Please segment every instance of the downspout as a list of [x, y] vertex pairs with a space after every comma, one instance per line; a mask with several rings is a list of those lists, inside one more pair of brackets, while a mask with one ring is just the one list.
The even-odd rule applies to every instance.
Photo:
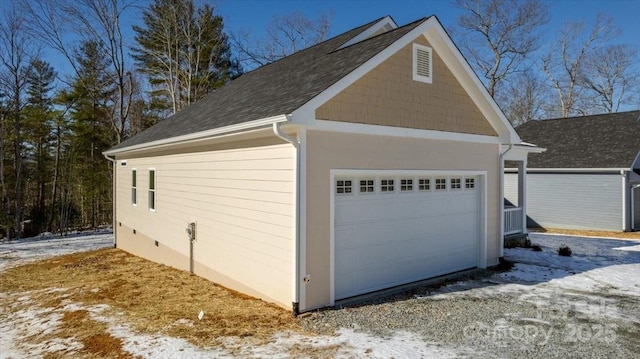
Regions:
[[300, 182], [300, 145], [299, 141], [281, 132], [280, 125], [280, 121], [272, 124], [274, 134], [283, 140], [292, 144], [296, 151], [296, 174], [295, 179], [296, 183], [295, 192], [295, 237], [293, 241], [293, 284], [293, 295], [292, 308], [294, 316], [299, 315], [300, 285], [300, 274], [299, 265], [300, 261], [299, 242], [301, 236], [300, 229], [300, 191], [301, 187]]
[[115, 158], [112, 158], [105, 154], [103, 155], [106, 159], [111, 162], [113, 167], [112, 172], [113, 172], [112, 179], [113, 183], [112, 184], [112, 228], [113, 232], [114, 240], [113, 244], [114, 248], [117, 248], [117, 244], [116, 231], [117, 230], [116, 223], [116, 181], [116, 162]]
[[500, 216], [499, 227], [500, 239], [499, 258], [504, 257], [504, 156], [513, 149], [513, 144], [509, 144], [509, 148], [503, 152], [499, 156], [499, 200]]
[[627, 213], [630, 208], [628, 204], [629, 204], [630, 190], [626, 187], [630, 187], [628, 185], [627, 174], [625, 170], [619, 170], [622, 177], [622, 230], [625, 232], [629, 230], [627, 226]]

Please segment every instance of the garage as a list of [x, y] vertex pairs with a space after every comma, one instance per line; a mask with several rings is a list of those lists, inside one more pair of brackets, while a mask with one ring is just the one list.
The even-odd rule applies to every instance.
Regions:
[[407, 171], [403, 172], [346, 171], [333, 176], [334, 188], [334, 289], [335, 299], [340, 299], [425, 279], [478, 266], [484, 242], [483, 187], [482, 183], [483, 175], [473, 172], [460, 172]]

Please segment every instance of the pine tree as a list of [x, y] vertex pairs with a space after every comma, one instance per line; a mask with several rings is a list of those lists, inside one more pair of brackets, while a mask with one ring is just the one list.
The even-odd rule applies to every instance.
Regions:
[[33, 184], [27, 193], [32, 197], [27, 205], [31, 208], [28, 211], [31, 222], [30, 227], [35, 234], [39, 233], [45, 229], [47, 222], [47, 185], [51, 182], [52, 134], [55, 113], [53, 109], [51, 94], [56, 73], [48, 63], [39, 59], [31, 60], [27, 77], [27, 99], [28, 103], [25, 109], [25, 120], [24, 125], [25, 129], [28, 155], [31, 164], [28, 168], [28, 178]]
[[223, 31], [223, 18], [215, 13], [213, 7], [206, 5], [200, 8], [195, 7], [193, 0], [156, 0], [142, 15], [144, 26], [133, 26], [137, 46], [133, 50], [133, 57], [141, 72], [147, 75], [152, 89], [151, 94], [153, 107], [166, 111], [171, 115], [202, 98], [215, 89], [225, 84], [231, 79], [239, 75], [240, 69], [238, 62], [233, 60], [227, 35]]

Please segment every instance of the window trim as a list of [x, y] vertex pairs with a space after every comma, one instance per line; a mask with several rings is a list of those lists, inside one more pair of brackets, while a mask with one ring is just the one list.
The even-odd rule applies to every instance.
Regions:
[[[414, 178], [406, 177], [400, 177], [399, 180], [399, 190], [401, 193], [414, 192], [415, 190], [415, 180]], [[404, 181], [408, 181], [408, 182], [404, 184], [402, 182]], [[403, 187], [407, 187], [410, 189], [403, 189]]]
[[132, 206], [137, 207], [138, 203], [137, 198], [138, 200], [137, 191], [138, 188], [137, 183], [138, 183], [137, 168], [132, 168], [131, 171], [132, 175], [131, 186], [131, 200]]
[[[157, 210], [157, 173], [156, 168], [149, 168], [148, 171], [149, 176], [148, 181], [148, 207], [151, 212], [156, 212]], [[151, 174], [153, 171], [153, 190], [151, 187]], [[153, 207], [152, 204], [152, 198], [153, 200]]]
[[[360, 178], [357, 180], [358, 184], [358, 194], [368, 195], [375, 194], [376, 192], [376, 179], [374, 178]], [[361, 182], [362, 181], [373, 181], [372, 185], [367, 184], [363, 186]], [[363, 187], [370, 188], [374, 189], [371, 191], [364, 191], [363, 193], [362, 189]]]
[[[353, 185], [355, 181], [353, 178], [335, 178], [335, 189], [334, 193], [335, 195], [344, 196], [353, 195], [354, 193], [353, 189]], [[340, 181], [345, 182], [349, 181], [352, 184], [348, 185], [349, 190], [347, 193], [346, 188], [347, 190], [347, 184], [343, 182], [342, 188], [339, 184]], [[341, 189], [346, 190], [340, 194], [339, 190]]]
[[[429, 192], [433, 190], [433, 182], [431, 177], [418, 177], [417, 180], [417, 191], [420, 192]], [[420, 186], [426, 186], [429, 188], [425, 189], [421, 189]], [[427, 181], [427, 183], [422, 183], [421, 185], [420, 181]]]
[[[461, 177], [454, 176], [449, 178], [449, 189], [453, 191], [461, 191], [463, 188], [463, 184], [462, 177]], [[458, 180], [458, 184], [460, 186], [456, 188], [455, 189], [453, 184], [454, 180]]]
[[[379, 193], [383, 194], [394, 193], [396, 192], [396, 178], [381, 178], [379, 182], [380, 183], [379, 192]], [[388, 182], [384, 185], [383, 183], [384, 181]], [[392, 181], [390, 185], [388, 181]], [[391, 190], [389, 190], [389, 187], [391, 187]], [[385, 190], [382, 189], [385, 188]]]
[[[422, 82], [431, 84], [433, 80], [433, 55], [432, 48], [424, 45], [416, 44], [418, 43], [413, 43], [413, 49], [412, 53], [413, 57], [413, 67], [412, 72], [414, 81]], [[426, 76], [418, 74], [418, 51], [426, 51], [429, 55], [429, 61], [428, 66], [429, 72], [429, 76]]]

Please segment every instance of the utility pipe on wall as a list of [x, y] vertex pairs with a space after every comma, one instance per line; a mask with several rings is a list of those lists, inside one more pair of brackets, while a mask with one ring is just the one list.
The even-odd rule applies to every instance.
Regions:
[[296, 154], [295, 164], [296, 162], [295, 191], [295, 203], [294, 207], [295, 217], [295, 237], [293, 241], [293, 298], [292, 305], [293, 313], [296, 317], [299, 313], [300, 291], [300, 273], [299, 262], [300, 264], [299, 242], [301, 237], [300, 224], [300, 171], [300, 144], [298, 140], [293, 138], [282, 132], [279, 126], [281, 122], [277, 122], [272, 125], [274, 134], [283, 140], [290, 143], [294, 146]]

